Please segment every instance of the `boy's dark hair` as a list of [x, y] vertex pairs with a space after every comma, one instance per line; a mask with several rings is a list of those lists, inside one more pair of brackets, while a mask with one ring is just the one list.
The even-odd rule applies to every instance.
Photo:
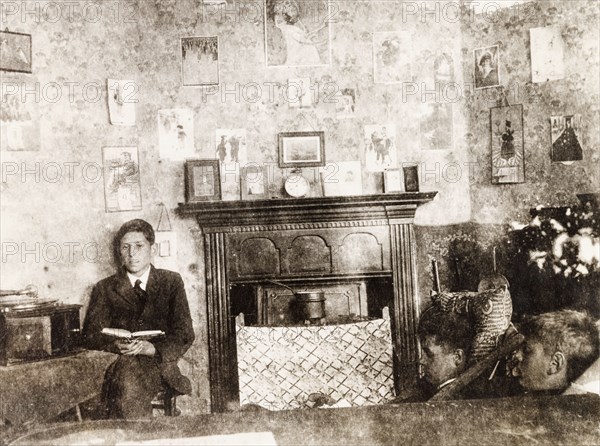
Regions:
[[422, 313], [418, 328], [418, 335], [421, 340], [427, 337], [433, 337], [438, 344], [444, 345], [451, 350], [462, 349], [468, 357], [471, 345], [473, 341], [474, 331], [468, 319], [465, 315], [452, 312], [443, 311], [439, 306], [433, 305]]
[[567, 379], [571, 381], [579, 377], [600, 355], [600, 339], [599, 330], [594, 321], [587, 313], [571, 310], [559, 310], [530, 317], [524, 320], [519, 331], [525, 336], [526, 340], [532, 340], [542, 343], [545, 354], [552, 355], [559, 350], [567, 359]]
[[122, 225], [116, 234], [113, 242], [116, 259], [119, 259], [120, 253], [120, 244], [121, 240], [127, 233], [134, 232], [141, 232], [149, 243], [153, 245], [155, 241], [155, 235], [154, 231], [152, 227], [149, 223], [144, 220], [140, 219], [135, 219], [128, 221]]

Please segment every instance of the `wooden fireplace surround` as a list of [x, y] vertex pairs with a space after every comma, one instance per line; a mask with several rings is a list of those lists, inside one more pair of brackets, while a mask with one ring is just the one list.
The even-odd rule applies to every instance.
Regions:
[[418, 355], [416, 337], [419, 298], [417, 294], [415, 244], [413, 229], [413, 219], [418, 206], [432, 200], [437, 192], [294, 199], [278, 199], [247, 201], [232, 201], [180, 204], [178, 213], [183, 216], [195, 217], [203, 233], [208, 326], [211, 407], [213, 412], [222, 412], [234, 409], [239, 405], [239, 394], [235, 337], [235, 315], [231, 314], [231, 289], [235, 286], [262, 284], [269, 279], [292, 285], [346, 280], [388, 278], [393, 283], [393, 294], [390, 298], [394, 347], [394, 374], [396, 391], [412, 384], [416, 380]]

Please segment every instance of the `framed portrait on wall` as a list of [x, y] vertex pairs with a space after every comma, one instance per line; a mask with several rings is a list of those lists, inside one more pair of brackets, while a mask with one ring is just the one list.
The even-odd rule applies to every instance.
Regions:
[[15, 72], [32, 73], [32, 38], [30, 34], [21, 33], [6, 31], [0, 31], [0, 71]]
[[289, 167], [294, 167], [298, 168], [305, 167], [316, 167], [325, 165], [324, 132], [320, 131], [314, 132], [289, 132], [279, 133], [278, 138], [279, 160], [278, 166], [282, 168]]
[[514, 105], [491, 108], [490, 113], [491, 146], [492, 168], [492, 184], [498, 184], [521, 183], [525, 182], [524, 155], [523, 116], [523, 105]]
[[208, 201], [215, 201], [221, 199], [220, 167], [218, 160], [210, 159], [205, 160], [188, 160], [185, 164], [185, 192], [186, 203], [190, 203]]
[[330, 64], [331, 56], [329, 0], [319, 0], [306, 1], [298, 0], [265, 0], [264, 6], [265, 38], [265, 55], [267, 67], [323, 66]]
[[181, 44], [182, 70], [182, 82], [183, 86], [207, 86], [219, 84], [219, 56], [218, 37], [181, 37]]

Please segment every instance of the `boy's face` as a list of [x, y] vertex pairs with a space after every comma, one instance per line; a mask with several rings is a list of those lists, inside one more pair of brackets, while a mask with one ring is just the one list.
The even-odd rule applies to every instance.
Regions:
[[544, 352], [543, 343], [533, 340], [527, 340], [517, 353], [516, 358], [518, 362], [513, 372], [518, 378], [519, 382], [524, 389], [529, 390], [545, 390], [549, 388], [547, 382], [549, 376], [548, 371], [552, 360], [551, 356]]
[[424, 379], [431, 385], [436, 387], [442, 384], [446, 381], [457, 376], [459, 367], [458, 359], [456, 351], [443, 344], [439, 343], [434, 336], [427, 336], [420, 341], [423, 353], [420, 362], [422, 369]]
[[128, 272], [134, 275], [142, 275], [150, 264], [152, 260], [153, 250], [154, 248], [145, 237], [142, 232], [129, 232], [124, 235], [121, 240], [119, 245], [121, 260]]

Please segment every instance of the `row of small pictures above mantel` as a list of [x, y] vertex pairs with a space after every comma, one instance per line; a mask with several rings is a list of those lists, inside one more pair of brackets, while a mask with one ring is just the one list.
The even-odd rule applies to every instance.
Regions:
[[[275, 198], [296, 198], [363, 195], [363, 176], [361, 161], [347, 161], [331, 162], [322, 167], [296, 168], [276, 171], [274, 164], [264, 164], [252, 163], [239, 167], [239, 172], [224, 171], [224, 166], [217, 160], [208, 159], [204, 160], [188, 160], [185, 164], [185, 193], [186, 203], [213, 201], [228, 199], [257, 200]], [[402, 168], [387, 169], [377, 175], [383, 175], [383, 193], [419, 192], [418, 165], [407, 162]], [[226, 197], [222, 196], [224, 188]]]

